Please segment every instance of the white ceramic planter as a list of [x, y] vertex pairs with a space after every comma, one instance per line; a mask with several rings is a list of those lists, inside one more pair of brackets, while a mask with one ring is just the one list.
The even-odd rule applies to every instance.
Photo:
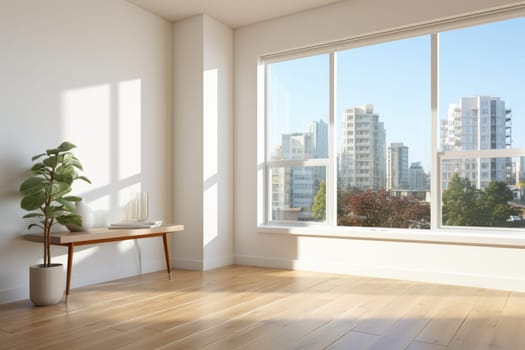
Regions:
[[43, 267], [43, 265], [34, 265], [30, 267], [30, 300], [36, 305], [40, 306], [56, 304], [64, 297], [64, 269], [62, 264], [52, 264], [52, 267]]
[[94, 226], [94, 215], [92, 209], [86, 204], [82, 200], [76, 204], [76, 208], [74, 213], [82, 217], [82, 226], [77, 226], [71, 223], [65, 226], [72, 232], [80, 232], [87, 231]]

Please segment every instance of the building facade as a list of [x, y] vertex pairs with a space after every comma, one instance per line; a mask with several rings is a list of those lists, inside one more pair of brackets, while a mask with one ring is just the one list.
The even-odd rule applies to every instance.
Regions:
[[[313, 200], [319, 188], [320, 182], [326, 179], [326, 168], [317, 166], [308, 167], [298, 166], [291, 167], [273, 168], [271, 175], [271, 186], [272, 220], [311, 220], [311, 208], [313, 204]], [[328, 124], [323, 121], [315, 121], [308, 124], [306, 132], [289, 133], [281, 135], [281, 143], [272, 154], [272, 160], [303, 160], [313, 158], [328, 158]]]
[[408, 164], [409, 160], [408, 153], [408, 147], [401, 143], [391, 143], [387, 151], [386, 180], [386, 189], [391, 190], [409, 189], [409, 171]]
[[342, 119], [342, 140], [340, 153], [339, 170], [339, 177], [340, 185], [344, 188], [351, 186], [362, 189], [377, 190], [381, 189], [385, 187], [386, 160], [385, 158], [386, 134], [383, 122], [379, 122], [379, 115], [374, 113], [372, 104], [352, 107], [344, 111]]
[[[511, 117], [510, 110], [506, 109], [505, 102], [498, 97], [482, 96], [473, 96], [471, 97], [462, 97], [458, 104], [451, 104], [448, 110], [447, 119], [441, 120], [441, 151], [481, 150], [510, 148], [511, 138]], [[467, 178], [480, 189], [485, 188], [491, 180], [509, 182], [512, 170], [511, 160], [507, 158], [487, 158], [485, 159], [448, 160], [441, 162], [442, 185], [445, 190], [448, 186], [448, 182], [455, 172], [461, 177]]]

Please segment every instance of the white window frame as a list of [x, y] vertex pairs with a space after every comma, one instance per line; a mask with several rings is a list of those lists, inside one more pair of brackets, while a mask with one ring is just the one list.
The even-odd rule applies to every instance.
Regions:
[[[287, 234], [309, 236], [406, 241], [442, 242], [456, 244], [525, 247], [525, 230], [517, 228], [471, 227], [451, 227], [441, 225], [441, 161], [448, 159], [517, 157], [525, 155], [525, 149], [501, 149], [439, 152], [439, 61], [439, 32], [463, 28], [525, 16], [525, 4], [521, 3], [417, 25], [398, 28], [385, 32], [368, 34], [331, 43], [270, 54], [259, 58], [258, 71], [258, 150], [264, 149], [264, 156], [259, 155], [258, 180], [258, 232], [276, 234]], [[337, 226], [337, 187], [333, 184], [337, 182], [336, 145], [337, 128], [335, 115], [336, 97], [336, 60], [338, 51], [414, 37], [430, 34], [430, 40], [431, 122], [431, 173], [439, 175], [431, 177], [431, 230], [415, 229], [359, 227]], [[267, 84], [266, 65], [276, 62], [329, 53], [329, 62], [330, 102], [328, 159], [316, 159], [300, 161], [290, 160], [268, 162], [266, 103], [265, 95]], [[326, 165], [326, 175], [327, 219], [325, 223], [303, 222], [270, 222], [268, 215], [271, 211], [271, 183], [269, 168], [280, 166], [311, 166]]]

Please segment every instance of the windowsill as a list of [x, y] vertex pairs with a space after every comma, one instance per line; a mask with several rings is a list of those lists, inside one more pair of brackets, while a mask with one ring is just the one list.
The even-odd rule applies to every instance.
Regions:
[[333, 227], [325, 225], [299, 226], [289, 226], [275, 224], [258, 226], [257, 232], [268, 234], [279, 234], [301, 236], [371, 240], [414, 242], [459, 245], [525, 248], [525, 232], [521, 229], [495, 229], [473, 228], [458, 229], [454, 228], [443, 228], [438, 230], [401, 229], [350, 227]]

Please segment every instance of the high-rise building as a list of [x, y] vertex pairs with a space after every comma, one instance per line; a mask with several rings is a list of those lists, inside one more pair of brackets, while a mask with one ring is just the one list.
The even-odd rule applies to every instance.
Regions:
[[290, 134], [282, 134], [281, 155], [281, 159], [286, 160], [293, 160], [304, 159], [312, 157], [313, 152], [312, 135], [309, 133], [292, 133]]
[[[460, 102], [449, 106], [447, 120], [441, 120], [441, 147], [443, 151], [476, 150], [503, 149], [511, 145], [511, 132], [510, 123], [511, 119], [510, 110], [505, 109], [505, 102], [498, 97], [479, 96], [462, 97]], [[485, 188], [491, 180], [510, 181], [512, 165], [509, 158], [484, 158], [480, 159], [447, 160], [442, 162], [442, 170], [443, 188], [447, 188], [449, 180], [455, 172], [461, 177], [467, 178], [480, 189]]]
[[[272, 197], [273, 219], [280, 220], [286, 217], [290, 218], [291, 209], [298, 210], [295, 212], [295, 219], [302, 220], [307, 220], [311, 219], [311, 208], [313, 204], [313, 199], [318, 189], [320, 182], [326, 178], [326, 171], [324, 167], [314, 167], [296, 167], [278, 168], [272, 169]], [[322, 121], [315, 121], [308, 124], [307, 128], [307, 132], [299, 133], [281, 134], [282, 141], [280, 147], [276, 147], [273, 153], [273, 159], [288, 160], [300, 160], [310, 158], [328, 158], [328, 126], [326, 122]]]
[[427, 177], [421, 164], [421, 162], [414, 162], [410, 164], [409, 173], [409, 189], [411, 190], [420, 191], [429, 189], [427, 183]]
[[408, 147], [401, 143], [391, 143], [387, 151], [386, 183], [386, 189], [390, 190], [409, 189], [408, 158]]
[[312, 141], [313, 154], [313, 158], [328, 158], [328, 124], [321, 120], [311, 122], [308, 126], [308, 131], [311, 135]]
[[385, 175], [386, 161], [385, 157], [386, 135], [383, 122], [379, 122], [379, 115], [373, 112], [373, 104], [367, 104], [365, 105], [352, 107], [344, 111], [342, 121], [342, 147], [340, 151], [340, 159], [339, 163], [340, 169], [340, 186], [345, 187], [350, 186], [365, 189], [377, 190], [385, 187]]

